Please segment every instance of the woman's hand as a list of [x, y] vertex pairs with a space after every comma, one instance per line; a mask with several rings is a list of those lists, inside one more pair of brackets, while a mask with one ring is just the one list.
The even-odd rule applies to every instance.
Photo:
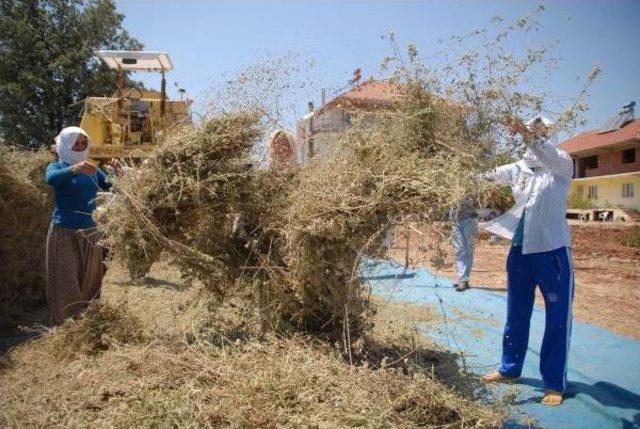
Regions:
[[113, 158], [108, 161], [105, 164], [106, 169], [111, 172], [117, 176], [119, 176], [123, 174], [124, 170], [123, 165], [121, 161], [115, 158]]
[[97, 170], [97, 169], [96, 165], [88, 161], [82, 161], [78, 163], [71, 166], [73, 172], [77, 174], [81, 174], [90, 175], [94, 174]]
[[510, 129], [511, 135], [519, 134], [523, 137], [526, 142], [530, 140], [535, 136], [526, 126], [522, 121], [515, 117], [510, 115], [505, 115], [504, 120], [504, 124]]
[[506, 115], [504, 119], [504, 123], [510, 130], [512, 135], [519, 134], [522, 136], [525, 143], [529, 143], [538, 137], [546, 137], [548, 133], [548, 129], [540, 118], [536, 119], [530, 126], [525, 125], [522, 121], [515, 117], [508, 115]]

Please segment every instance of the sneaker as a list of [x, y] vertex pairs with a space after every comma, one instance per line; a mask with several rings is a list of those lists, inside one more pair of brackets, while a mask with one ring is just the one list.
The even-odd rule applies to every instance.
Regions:
[[468, 281], [464, 281], [457, 284], [455, 284], [454, 287], [456, 291], [461, 292], [462, 292], [470, 288]]

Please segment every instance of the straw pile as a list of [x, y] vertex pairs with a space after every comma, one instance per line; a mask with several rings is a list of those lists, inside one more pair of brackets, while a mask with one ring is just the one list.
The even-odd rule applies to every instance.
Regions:
[[[463, 376], [455, 363], [455, 356], [432, 350], [411, 327], [429, 317], [423, 307], [387, 308], [376, 315], [376, 327], [364, 358], [349, 366], [331, 345], [303, 335], [258, 337], [234, 332], [240, 321], [226, 315], [224, 326], [211, 326], [206, 303], [196, 287], [180, 291], [158, 288], [115, 285], [107, 278], [101, 304], [92, 305], [80, 320], [72, 321], [47, 333], [43, 337], [20, 346], [0, 359], [0, 426], [9, 428], [36, 427], [130, 428], [139, 427], [345, 428], [350, 427], [387, 427], [406, 428], [444, 426], [454, 428], [478, 428], [499, 427], [503, 417], [497, 410], [477, 402], [448, 386], [452, 383], [459, 387]], [[154, 278], [167, 279], [161, 261], [151, 270]], [[109, 275], [112, 280], [120, 268], [113, 265]]]
[[[154, 154], [139, 170], [118, 182], [117, 187], [120, 194], [109, 206], [103, 227], [107, 237], [107, 243], [116, 256], [124, 260], [130, 271], [137, 265], [147, 266], [161, 249], [166, 251], [173, 259], [186, 279], [202, 281], [220, 303], [229, 295], [249, 295], [262, 302], [261, 307], [265, 311], [270, 294], [262, 283], [269, 279], [274, 280], [282, 265], [279, 254], [282, 244], [273, 224], [278, 222], [276, 214], [284, 203], [285, 188], [292, 184], [293, 174], [252, 168], [251, 152], [261, 137], [260, 115], [254, 112], [239, 112], [232, 114], [222, 114], [199, 126], [184, 127], [166, 139]], [[263, 310], [264, 326], [281, 323], [277, 320], [266, 320], [267, 316]], [[272, 282], [272, 292], [279, 288]]]
[[167, 138], [141, 168], [118, 182], [119, 195], [108, 207], [105, 229], [109, 246], [117, 255], [125, 260], [132, 271], [136, 264], [148, 265], [162, 249], [175, 256], [186, 278], [203, 280], [223, 298], [226, 291], [219, 286], [233, 284], [238, 276], [238, 269], [247, 251], [231, 232], [240, 205], [251, 184], [250, 152], [261, 134], [258, 124], [259, 115], [249, 112], [230, 115], [222, 115], [200, 126], [185, 126]]
[[333, 156], [297, 170], [280, 171], [260, 169], [250, 166], [251, 151], [263, 135], [259, 115], [253, 111], [221, 114], [199, 126], [186, 127], [167, 137], [147, 163], [136, 172], [118, 182], [120, 197], [110, 206], [104, 228], [110, 248], [130, 266], [146, 263], [160, 249], [168, 252], [186, 277], [203, 281], [221, 303], [228, 296], [240, 295], [252, 299], [265, 329], [290, 330], [318, 333], [343, 341], [348, 350], [351, 340], [367, 330], [370, 311], [364, 285], [359, 278], [358, 266], [364, 257], [380, 256], [379, 248], [384, 232], [389, 226], [409, 222], [431, 223], [442, 219], [445, 213], [473, 189], [474, 157], [459, 150], [463, 137], [460, 109], [430, 95], [419, 85], [406, 88], [405, 96], [396, 109], [380, 116], [374, 125], [355, 125], [335, 142]]
[[[546, 75], [550, 61], [545, 47], [521, 49], [512, 39], [539, 29], [537, 17], [545, 10], [541, 6], [512, 24], [496, 17], [489, 29], [475, 31], [466, 36], [453, 36], [443, 49], [442, 66], [430, 67], [421, 62], [417, 47], [409, 44], [405, 57], [391, 32], [389, 38], [393, 54], [382, 62], [401, 96], [384, 111], [352, 117], [352, 127], [336, 137], [326, 157], [296, 169], [273, 171], [251, 166], [252, 154], [266, 153], [261, 143], [281, 108], [279, 90], [291, 93], [292, 87], [275, 78], [288, 67], [258, 67], [238, 79], [214, 101], [212, 118], [200, 125], [187, 127], [167, 136], [156, 153], [138, 173], [118, 182], [120, 197], [112, 207], [104, 229], [110, 244], [132, 269], [147, 263], [160, 251], [167, 251], [187, 278], [202, 280], [220, 303], [234, 295], [249, 299], [265, 330], [291, 330], [341, 339], [350, 357], [352, 341], [369, 328], [372, 310], [359, 268], [364, 259], [381, 256], [380, 245], [391, 227], [415, 223], [441, 229], [448, 211], [469, 197], [504, 205], [510, 203], [503, 192], [486, 195], [476, 176], [493, 166], [491, 160], [498, 152], [510, 157], [523, 149], [523, 142], [502, 125], [506, 117], [529, 117], [545, 108], [545, 95], [521, 91], [523, 82], [536, 83], [532, 75]], [[578, 98], [557, 123], [562, 127], [584, 108], [582, 101], [596, 73], [591, 74]], [[245, 110], [259, 105], [261, 113]]]
[[51, 161], [51, 154], [44, 150], [34, 152], [14, 150], [0, 145], [0, 325], [12, 323], [13, 319], [44, 304], [45, 300], [45, 255], [46, 237], [52, 209], [52, 199], [43, 178], [46, 164]]
[[143, 343], [145, 339], [141, 322], [137, 318], [130, 314], [126, 306], [122, 303], [113, 304], [107, 301], [95, 301], [90, 303], [82, 318], [76, 321], [67, 320], [57, 334], [50, 337], [42, 344], [52, 355], [62, 359], [73, 359], [77, 354], [96, 355], [109, 349], [112, 345], [133, 344]]
[[358, 275], [358, 267], [363, 258], [381, 256], [380, 247], [386, 229], [391, 226], [412, 223], [432, 224], [443, 219], [450, 208], [457, 204], [473, 188], [474, 159], [456, 150], [463, 141], [455, 132], [461, 129], [455, 122], [460, 116], [457, 109], [417, 88], [405, 88], [405, 95], [395, 111], [379, 115], [374, 126], [355, 125], [342, 136], [329, 159], [314, 163], [299, 172], [299, 185], [291, 192], [284, 231], [287, 242], [286, 259], [292, 284], [301, 292], [301, 314], [307, 324], [320, 323], [316, 328], [329, 324], [336, 329], [349, 325], [349, 332], [357, 334], [366, 328], [368, 302], [365, 286]]

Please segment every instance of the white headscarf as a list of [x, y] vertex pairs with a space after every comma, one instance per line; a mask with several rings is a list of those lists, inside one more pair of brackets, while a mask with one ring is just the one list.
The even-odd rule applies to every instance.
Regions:
[[[82, 129], [78, 127], [65, 127], [55, 139], [56, 145], [56, 150], [60, 162], [66, 162], [72, 165], [82, 161], [86, 161], [88, 157], [89, 148], [91, 144], [91, 140], [87, 133]], [[83, 135], [87, 137], [87, 145], [84, 151], [79, 152], [72, 149], [79, 135]]]
[[[533, 152], [531, 149], [527, 148], [522, 158], [525, 163], [530, 169], [534, 170], [539, 169], [543, 167], [542, 163]], [[538, 119], [548, 130], [552, 131], [553, 122], [549, 119], [545, 117], [541, 116], [536, 116], [525, 123], [526, 127], [530, 130], [532, 130], [533, 125]], [[548, 142], [549, 142], [555, 146], [557, 145], [557, 136], [555, 132], [551, 134], [546, 136]]]
[[549, 119], [545, 117], [538, 115], [529, 120], [525, 125], [531, 131], [533, 124], [536, 120], [540, 120], [547, 129], [548, 133], [546, 137], [547, 139], [552, 145], [557, 146], [558, 142], [557, 130], [554, 130], [553, 127], [554, 123]]

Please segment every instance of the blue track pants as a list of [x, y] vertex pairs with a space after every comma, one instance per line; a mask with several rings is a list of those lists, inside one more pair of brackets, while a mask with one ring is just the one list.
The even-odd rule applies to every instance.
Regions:
[[522, 255], [522, 246], [512, 246], [507, 262], [508, 280], [508, 298], [507, 319], [504, 331], [502, 360], [499, 372], [506, 376], [520, 377], [528, 345], [530, 321], [534, 303], [536, 285], [539, 286], [544, 299], [546, 316], [544, 335], [540, 353], [540, 370], [546, 388], [564, 392], [567, 386], [567, 365], [571, 333], [573, 290], [574, 283], [571, 250], [566, 247], [547, 252]]

